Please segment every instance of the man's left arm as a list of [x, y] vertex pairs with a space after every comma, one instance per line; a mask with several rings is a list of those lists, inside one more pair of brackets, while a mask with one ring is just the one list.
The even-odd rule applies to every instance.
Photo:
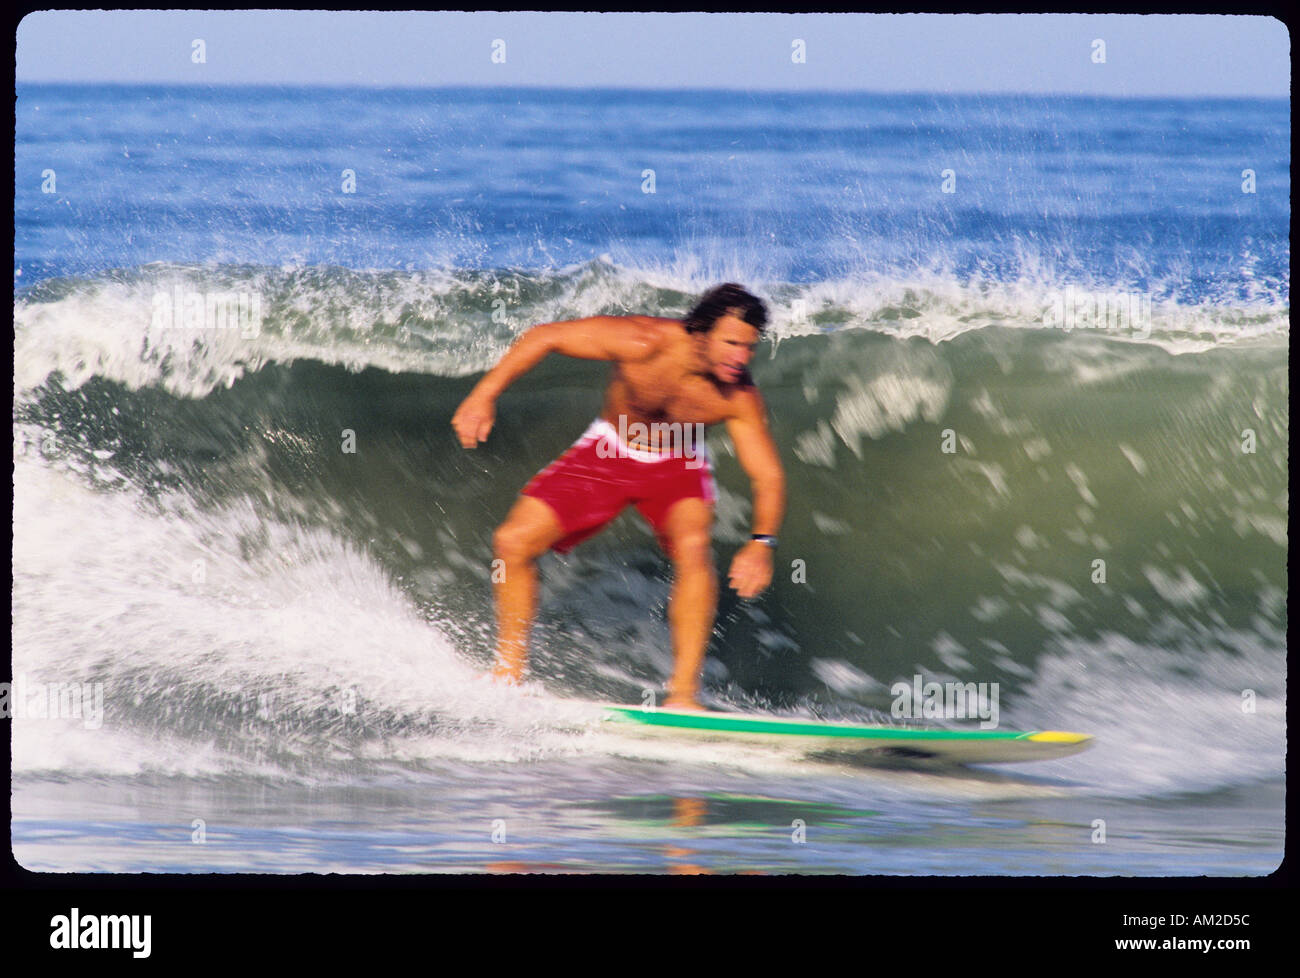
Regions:
[[[753, 492], [753, 534], [776, 537], [783, 519], [785, 507], [785, 478], [776, 445], [768, 428], [765, 405], [756, 388], [742, 393], [736, 415], [726, 421], [726, 427], [736, 450], [738, 460], [750, 479]], [[750, 598], [761, 592], [770, 584], [773, 574], [773, 548], [764, 542], [752, 540], [737, 552], [729, 570], [729, 583], [742, 598]]]

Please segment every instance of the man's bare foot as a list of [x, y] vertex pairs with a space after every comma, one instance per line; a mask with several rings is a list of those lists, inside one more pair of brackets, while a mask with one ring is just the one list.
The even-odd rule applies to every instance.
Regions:
[[501, 665], [497, 665], [489, 675], [492, 682], [499, 685], [516, 686], [520, 685], [521, 681], [521, 676], [515, 671]]
[[700, 703], [693, 698], [673, 696], [670, 696], [663, 705], [664, 709], [674, 709], [704, 711], [705, 709]]

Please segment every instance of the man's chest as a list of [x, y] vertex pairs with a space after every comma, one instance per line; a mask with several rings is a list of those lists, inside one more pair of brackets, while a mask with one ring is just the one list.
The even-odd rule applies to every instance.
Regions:
[[615, 408], [635, 416], [634, 420], [650, 422], [717, 423], [729, 415], [730, 405], [727, 398], [705, 378], [668, 367], [657, 368], [653, 365], [623, 365], [615, 374], [610, 388], [616, 402]]

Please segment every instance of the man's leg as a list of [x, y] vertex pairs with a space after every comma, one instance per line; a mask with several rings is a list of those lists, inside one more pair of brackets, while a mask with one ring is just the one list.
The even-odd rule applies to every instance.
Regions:
[[665, 707], [701, 709], [697, 700], [699, 682], [716, 611], [718, 588], [711, 549], [712, 504], [701, 498], [692, 497], [679, 500], [669, 510], [665, 519], [664, 530], [674, 568], [674, 580], [670, 600], [669, 615], [674, 654], [674, 668]]
[[494, 555], [504, 562], [502, 573], [494, 585], [498, 626], [497, 659], [493, 674], [494, 678], [512, 683], [520, 682], [527, 659], [527, 642], [537, 602], [537, 576], [536, 559], [565, 535], [558, 516], [549, 504], [531, 496], [521, 496], [493, 536]]

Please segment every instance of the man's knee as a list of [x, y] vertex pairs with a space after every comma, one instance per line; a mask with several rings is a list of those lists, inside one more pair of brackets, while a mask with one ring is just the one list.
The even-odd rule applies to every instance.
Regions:
[[515, 506], [493, 534], [493, 547], [494, 555], [507, 561], [528, 560], [538, 557], [565, 534], [558, 516], [549, 505], [533, 497], [521, 495]]
[[516, 521], [506, 521], [498, 527], [493, 536], [493, 551], [495, 556], [504, 560], [508, 563], [517, 561], [530, 560], [538, 556], [545, 550], [545, 546], [539, 546], [533, 538], [532, 528]]
[[712, 568], [712, 553], [711, 538], [707, 529], [691, 529], [671, 534], [667, 540], [669, 555], [678, 571]]

